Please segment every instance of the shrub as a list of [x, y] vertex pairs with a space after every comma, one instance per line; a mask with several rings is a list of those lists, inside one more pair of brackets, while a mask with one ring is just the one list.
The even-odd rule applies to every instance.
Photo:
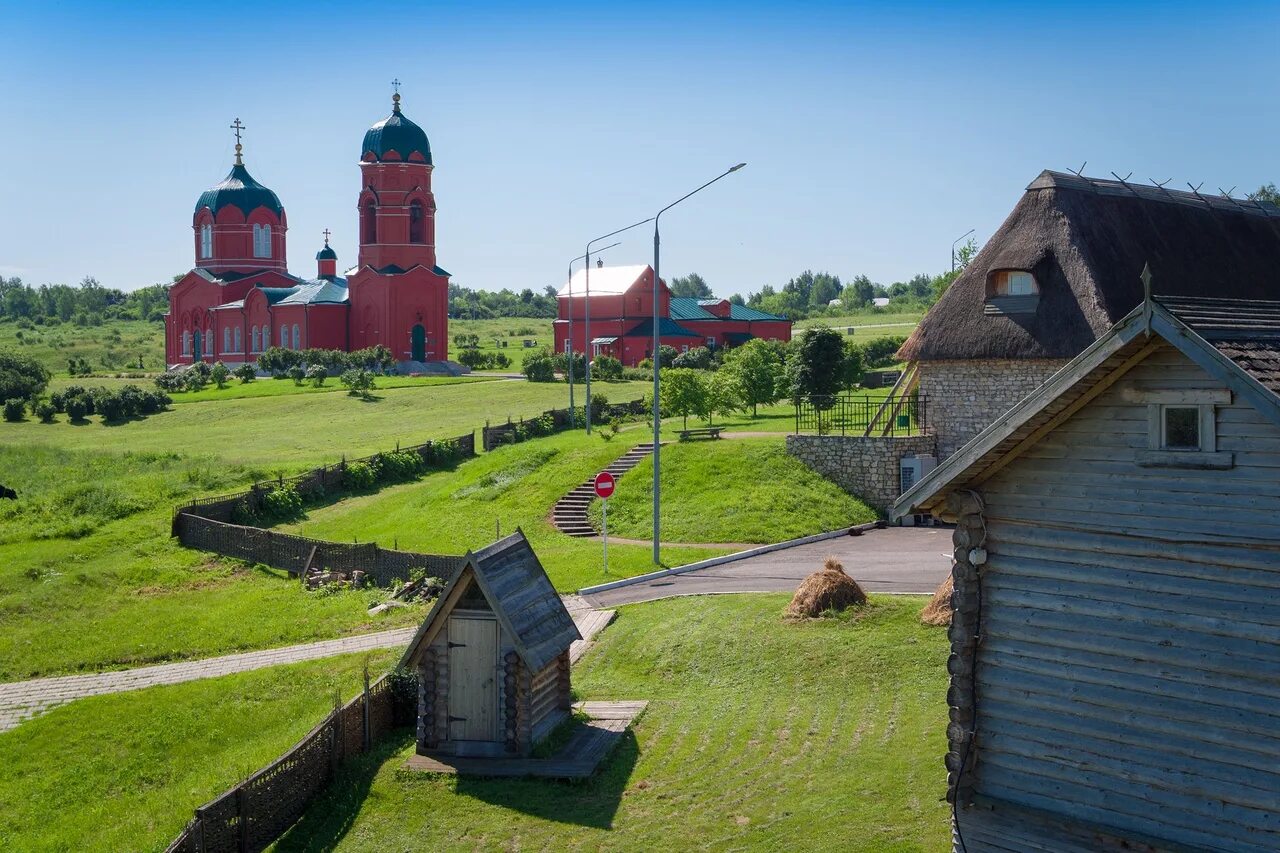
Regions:
[[34, 408], [34, 413], [42, 423], [54, 423], [56, 413], [52, 404], [48, 402], [41, 402]]
[[281, 483], [275, 486], [262, 497], [262, 514], [271, 520], [289, 520], [299, 517], [302, 513], [303, 504], [302, 499], [294, 485]]
[[345, 470], [343, 484], [350, 491], [363, 491], [373, 488], [378, 479], [378, 473], [369, 462], [355, 462], [347, 465]]
[[256, 371], [253, 365], [245, 363], [234, 369], [233, 374], [243, 385], [253, 381], [256, 377]]
[[287, 374], [293, 381], [296, 386], [301, 386], [302, 382], [307, 376], [307, 370], [303, 368], [301, 364], [295, 364], [288, 369]]
[[380, 345], [359, 350], [344, 355], [344, 359], [333, 366], [337, 367], [344, 365], [353, 368], [385, 373], [394, 367], [396, 360], [392, 352], [385, 346]]
[[659, 364], [660, 368], [665, 368], [672, 367], [675, 359], [680, 353], [672, 346], [663, 344], [659, 346]]
[[530, 382], [555, 382], [555, 366], [553, 358], [550, 352], [546, 349], [526, 355], [523, 362], [523, 373]]
[[[577, 383], [584, 380], [586, 373], [586, 358], [584, 353], [575, 351], [572, 360], [572, 376]], [[553, 357], [556, 371], [563, 374], [567, 383], [569, 377], [569, 358], [567, 353], [556, 353]]]
[[93, 399], [94, 411], [103, 418], [104, 423], [110, 423], [122, 421], [126, 415], [126, 410], [123, 399], [118, 395], [104, 389], [95, 389], [95, 392], [100, 390], [104, 392], [100, 394], [96, 393]]
[[889, 367], [896, 363], [896, 352], [905, 342], [905, 336], [884, 336], [869, 340], [860, 346], [866, 368], [880, 368]]
[[592, 423], [602, 423], [605, 419], [605, 411], [609, 404], [607, 396], [598, 392], [592, 395], [591, 404], [591, 419]]
[[623, 368], [620, 360], [610, 356], [602, 355], [595, 358], [591, 365], [592, 377], [599, 380], [608, 381], [618, 380], [622, 378]]
[[431, 441], [426, 457], [426, 465], [440, 467], [450, 464], [459, 458], [460, 452], [458, 445], [451, 440]]
[[8, 400], [12, 399], [27, 400], [34, 399], [44, 392], [50, 378], [49, 372], [33, 358], [8, 351], [0, 351], [0, 399]]
[[397, 451], [389, 453], [382, 454], [380, 458], [379, 472], [382, 480], [389, 482], [396, 482], [412, 479], [420, 473], [424, 466], [424, 461], [418, 453], [411, 451]]
[[497, 352], [484, 352], [477, 349], [468, 348], [461, 351], [457, 356], [458, 362], [473, 369], [503, 369], [511, 367], [511, 360], [507, 355]]
[[182, 372], [183, 386], [190, 391], [198, 391], [203, 389], [212, 378], [212, 368], [207, 362], [196, 362]]
[[220, 360], [212, 366], [210, 373], [210, 377], [218, 389], [222, 389], [226, 387], [227, 381], [230, 375], [230, 371]]
[[358, 396], [366, 399], [370, 397], [370, 391], [375, 388], [374, 377], [370, 371], [360, 368], [352, 368], [345, 371], [340, 378], [341, 384], [348, 389], [348, 393], [352, 396]]
[[320, 364], [316, 364], [307, 368], [305, 375], [306, 380], [310, 381], [314, 387], [321, 387], [328, 376], [328, 371], [326, 367]]
[[15, 398], [5, 400], [3, 404], [3, 417], [5, 421], [14, 422], [24, 421], [26, 405], [24, 400]]
[[186, 390], [187, 386], [182, 372], [176, 371], [162, 374], [156, 377], [154, 381], [157, 388], [164, 392], [181, 392]]
[[641, 368], [624, 368], [621, 377], [624, 380], [639, 381], [652, 380], [652, 363], [650, 360], [647, 369]]
[[695, 347], [676, 356], [672, 362], [672, 367], [704, 370], [711, 369], [713, 365], [712, 351], [705, 347]]
[[274, 346], [266, 348], [258, 357], [258, 364], [259, 368], [277, 377], [286, 375], [291, 367], [301, 364], [302, 356], [300, 352], [283, 348], [278, 346]]
[[84, 420], [89, 411], [89, 403], [87, 398], [79, 396], [66, 397], [65, 404], [65, 410], [70, 421], [74, 422]]
[[77, 356], [68, 360], [68, 373], [72, 376], [82, 376], [89, 375], [93, 370], [85, 358]]

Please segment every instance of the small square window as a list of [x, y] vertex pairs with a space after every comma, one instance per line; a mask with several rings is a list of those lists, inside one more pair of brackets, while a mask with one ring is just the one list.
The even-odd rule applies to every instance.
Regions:
[[1201, 450], [1200, 424], [1200, 407], [1182, 406], [1166, 406], [1163, 410], [1163, 445], [1166, 450]]

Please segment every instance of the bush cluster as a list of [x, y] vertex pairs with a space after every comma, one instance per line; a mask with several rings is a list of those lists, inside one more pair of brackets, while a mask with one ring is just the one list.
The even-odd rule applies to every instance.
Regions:
[[457, 444], [449, 441], [432, 442], [425, 455], [413, 450], [396, 451], [378, 454], [366, 460], [350, 463], [345, 468], [343, 487], [353, 491], [369, 490], [379, 484], [402, 482], [412, 480], [430, 468], [441, 467], [456, 461], [458, 454]]
[[556, 382], [556, 366], [554, 357], [548, 348], [525, 355], [522, 370], [528, 381], [535, 382]]
[[500, 352], [485, 352], [478, 349], [468, 348], [460, 351], [457, 356], [457, 361], [462, 364], [475, 370], [492, 369], [505, 369], [510, 367], [512, 363], [510, 357]]
[[115, 423], [157, 413], [168, 408], [172, 399], [162, 391], [149, 391], [135, 384], [128, 384], [115, 391], [103, 387], [87, 388], [80, 386], [71, 386], [50, 396], [50, 406], [55, 413], [66, 413], [72, 421], [81, 420], [91, 415], [98, 415], [107, 423]]
[[348, 393], [352, 396], [358, 396], [367, 400], [371, 395], [371, 391], [376, 389], [374, 374], [366, 369], [353, 368], [345, 371], [340, 378], [341, 384], [348, 389]]
[[308, 368], [319, 366], [327, 371], [364, 370], [372, 372], [385, 373], [395, 366], [395, 358], [387, 347], [379, 345], [348, 353], [340, 350], [326, 349], [316, 349], [294, 350], [281, 347], [269, 347], [258, 356], [257, 367], [277, 378], [283, 378], [290, 375], [291, 368], [300, 367], [305, 373]]
[[555, 420], [549, 413], [537, 417], [522, 421], [514, 425], [515, 441], [520, 442], [532, 438], [550, 435], [555, 432]]
[[623, 366], [619, 359], [606, 355], [600, 355], [595, 358], [591, 365], [591, 375], [593, 379], [604, 381], [614, 381], [622, 379], [623, 373]]
[[220, 388], [224, 386], [228, 375], [226, 366], [219, 362], [213, 365], [206, 362], [196, 362], [189, 366], [162, 374], [154, 380], [157, 388], [162, 392], [173, 393], [202, 390], [211, 381], [217, 382]]
[[277, 521], [292, 520], [301, 516], [303, 507], [303, 500], [293, 483], [282, 483], [275, 486], [263, 496], [261, 513], [266, 518]]
[[21, 399], [14, 398], [3, 401], [3, 417], [5, 421], [12, 422], [17, 422], [21, 421], [25, 418], [26, 402]]

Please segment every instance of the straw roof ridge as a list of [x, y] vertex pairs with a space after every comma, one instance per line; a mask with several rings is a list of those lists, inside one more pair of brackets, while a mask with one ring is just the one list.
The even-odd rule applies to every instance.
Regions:
[[[1156, 295], [1280, 299], [1280, 208], [1265, 202], [1229, 199], [1045, 171], [1033, 181], [999, 229], [925, 317], [898, 353], [905, 360], [1020, 358], [1072, 359], [1143, 300], [1140, 273], [1150, 263]], [[1002, 269], [1030, 270], [1041, 288], [1035, 314], [990, 314], [986, 310], [989, 281]]]

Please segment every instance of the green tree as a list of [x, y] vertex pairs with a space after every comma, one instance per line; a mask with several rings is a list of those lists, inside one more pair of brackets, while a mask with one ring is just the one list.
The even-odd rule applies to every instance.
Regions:
[[227, 381], [230, 375], [230, 370], [221, 361], [217, 361], [212, 367], [210, 371], [210, 377], [218, 389], [222, 389], [226, 387]]
[[735, 375], [724, 370], [702, 375], [702, 382], [705, 389], [704, 393], [703, 412], [699, 412], [699, 416], [710, 426], [715, 415], [727, 415], [744, 409], [743, 393]]
[[845, 381], [847, 353], [842, 335], [826, 326], [815, 326], [807, 329], [793, 341], [787, 365], [788, 376], [792, 398], [796, 401], [807, 398], [818, 408], [829, 408], [831, 398], [841, 390]]
[[43, 393], [47, 386], [50, 378], [48, 370], [33, 358], [13, 352], [0, 351], [0, 399], [7, 400], [12, 399], [33, 400]]
[[1253, 193], [1249, 195], [1249, 198], [1258, 201], [1268, 202], [1280, 206], [1280, 193], [1275, 184], [1270, 182], [1261, 186]]
[[682, 277], [676, 277], [671, 280], [669, 287], [672, 296], [680, 297], [709, 298], [713, 296], [712, 290], [702, 277], [696, 273], [691, 273]]
[[724, 365], [719, 372], [733, 376], [738, 385], [744, 405], [751, 407], [752, 418], [758, 417], [758, 405], [769, 405], [780, 400], [785, 391], [785, 375], [783, 354], [779, 342], [754, 339], [728, 351], [725, 356]]
[[858, 275], [844, 289], [841, 296], [842, 306], [847, 310], [856, 310], [866, 308], [872, 305], [875, 297], [875, 284], [865, 275]]
[[685, 429], [689, 415], [699, 415], [707, 410], [707, 402], [708, 390], [703, 380], [703, 372], [688, 368], [665, 368], [660, 370], [660, 401], [662, 410], [668, 414], [682, 417]]
[[527, 354], [523, 362], [523, 372], [529, 382], [555, 382], [555, 361], [550, 351], [545, 349], [540, 351]]

